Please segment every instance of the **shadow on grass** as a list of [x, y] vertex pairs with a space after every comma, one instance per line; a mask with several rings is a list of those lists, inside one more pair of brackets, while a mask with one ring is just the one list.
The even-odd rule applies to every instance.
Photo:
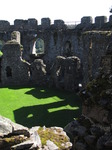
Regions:
[[[37, 101], [41, 101], [44, 99], [42, 98], [47, 98], [51, 97], [56, 96], [60, 98], [60, 101], [54, 102], [47, 104], [42, 104], [33, 106], [23, 107], [14, 111], [15, 121], [18, 123], [28, 127], [37, 126], [43, 126], [45, 125], [47, 127], [54, 126], [58, 126], [63, 127], [70, 122], [73, 121], [73, 118], [76, 118], [80, 116], [81, 114], [81, 101], [77, 95], [73, 93], [68, 92], [60, 91], [54, 89], [42, 88], [34, 88], [24, 94], [29, 94], [37, 98]], [[67, 107], [68, 105], [72, 107], [74, 108], [72, 110]], [[80, 107], [75, 109], [75, 107]], [[61, 108], [63, 109], [60, 109]]]

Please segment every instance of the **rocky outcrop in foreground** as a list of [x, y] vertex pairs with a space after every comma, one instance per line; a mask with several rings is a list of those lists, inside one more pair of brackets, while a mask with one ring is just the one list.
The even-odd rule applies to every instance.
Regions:
[[14, 123], [8, 119], [1, 116], [0, 117], [0, 150], [70, 150], [72, 146], [72, 145], [70, 142], [69, 138], [63, 130], [62, 128], [58, 127], [52, 127], [50, 128], [42, 127], [36, 126], [38, 127], [33, 127], [30, 129], [21, 125]]
[[71, 140], [73, 144], [73, 150], [112, 150], [112, 135], [111, 128], [108, 126], [102, 126], [101, 124], [93, 122], [90, 118], [88, 118], [83, 115], [81, 117], [76, 120], [75, 120], [67, 125], [64, 129], [71, 139]]
[[73, 150], [112, 150], [112, 42], [111, 45], [111, 50], [109, 45], [108, 50], [104, 57], [102, 57], [101, 67], [99, 73], [98, 73], [96, 78], [87, 84], [85, 88], [81, 91], [80, 92], [80, 96], [82, 100], [82, 116], [76, 120], [75, 120], [67, 125], [64, 129], [70, 136], [72, 140], [73, 146]]

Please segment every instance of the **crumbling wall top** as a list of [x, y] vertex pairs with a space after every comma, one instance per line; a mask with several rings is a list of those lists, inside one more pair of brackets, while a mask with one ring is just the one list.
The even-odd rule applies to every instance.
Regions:
[[11, 40], [15, 40], [16, 41], [20, 44], [20, 32], [18, 31], [13, 31], [11, 34]]

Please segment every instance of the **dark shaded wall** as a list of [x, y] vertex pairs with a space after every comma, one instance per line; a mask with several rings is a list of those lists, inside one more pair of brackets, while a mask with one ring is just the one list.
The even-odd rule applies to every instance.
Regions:
[[23, 85], [28, 84], [29, 74], [29, 64], [21, 59], [21, 50], [20, 46], [17, 42], [13, 41], [10, 41], [6, 43], [2, 50], [3, 54], [3, 55], [1, 63], [2, 68], [1, 71], [1, 82], [3, 86], [10, 85]]

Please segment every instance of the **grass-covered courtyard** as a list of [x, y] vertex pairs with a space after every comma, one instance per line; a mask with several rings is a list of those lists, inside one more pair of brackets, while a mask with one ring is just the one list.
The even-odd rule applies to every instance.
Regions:
[[10, 119], [15, 122], [23, 125], [28, 127], [37, 126], [37, 125], [49, 127], [52, 126], [58, 126], [63, 127], [68, 123], [72, 121], [73, 121], [73, 119], [78, 117], [81, 113], [81, 101], [78, 96], [74, 93], [67, 92], [54, 89], [44, 88], [30, 88], [32, 87], [27, 88], [15, 87], [17, 88], [12, 87], [8, 88], [0, 88], [0, 115], [1, 115]]

